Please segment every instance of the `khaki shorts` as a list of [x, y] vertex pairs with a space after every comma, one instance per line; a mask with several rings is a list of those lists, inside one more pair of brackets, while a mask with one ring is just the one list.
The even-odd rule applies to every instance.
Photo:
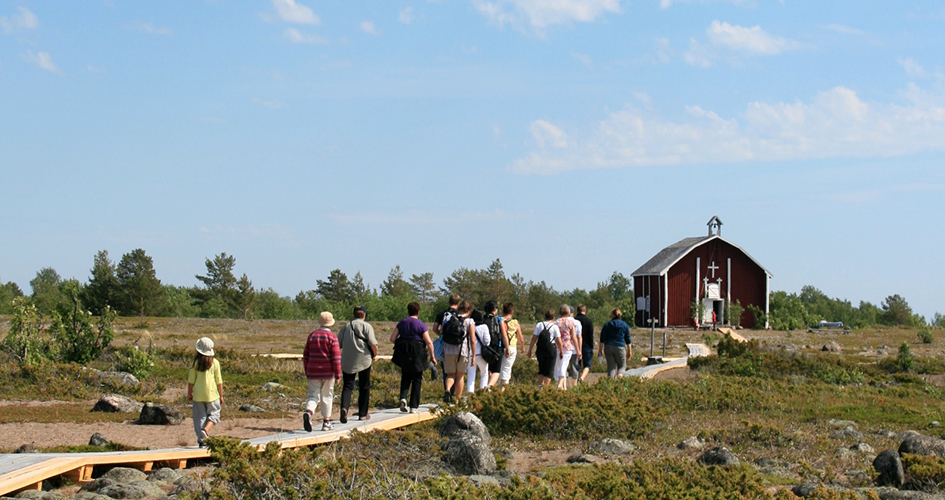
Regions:
[[444, 357], [444, 367], [445, 373], [449, 376], [457, 373], [461, 373], [465, 374], [469, 364], [468, 357], [457, 354], [446, 354]]

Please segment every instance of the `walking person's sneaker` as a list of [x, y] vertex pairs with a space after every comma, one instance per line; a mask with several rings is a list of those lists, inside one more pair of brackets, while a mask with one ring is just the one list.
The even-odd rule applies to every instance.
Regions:
[[446, 391], [445, 390], [443, 398], [445, 404], [450, 404], [452, 399], [452, 395], [451, 391]]
[[361, 416], [360, 415], [359, 420], [363, 421], [366, 420], [370, 420], [371, 417], [369, 413], [368, 415]]
[[329, 431], [333, 429], [333, 426], [329, 420], [325, 420], [322, 425], [321, 431]]
[[306, 411], [303, 416], [303, 423], [304, 429], [308, 432], [312, 432], [313, 429], [311, 419], [312, 421], [312, 415], [310, 412]]
[[404, 399], [401, 399], [400, 402], [400, 411], [405, 413], [408, 412], [407, 403], [408, 402]]
[[343, 407], [340, 411], [340, 421], [342, 424], [346, 424], [348, 420], [347, 414], [348, 410], [344, 408]]
[[411, 414], [418, 413], [420, 409], [411, 407], [410, 409], [409, 407], [409, 413]]
[[201, 448], [205, 446], [205, 441], [209, 436], [206, 430], [207, 429], [201, 429], [200, 433], [200, 437], [198, 440], [198, 447], [202, 447]]

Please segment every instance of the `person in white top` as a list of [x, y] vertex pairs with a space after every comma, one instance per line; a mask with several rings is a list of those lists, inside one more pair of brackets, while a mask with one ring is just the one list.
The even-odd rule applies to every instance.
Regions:
[[467, 382], [466, 387], [467, 393], [473, 393], [475, 388], [476, 374], [477, 367], [479, 371], [480, 386], [478, 388], [483, 389], [488, 387], [489, 377], [488, 363], [483, 359], [481, 352], [481, 347], [483, 344], [488, 345], [491, 341], [488, 325], [485, 324], [483, 312], [477, 309], [471, 312], [470, 317], [475, 323], [474, 333], [475, 337], [475, 363], [470, 365], [467, 370]]

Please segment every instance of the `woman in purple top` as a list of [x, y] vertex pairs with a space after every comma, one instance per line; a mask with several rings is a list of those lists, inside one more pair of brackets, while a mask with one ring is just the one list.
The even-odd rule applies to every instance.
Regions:
[[[423, 372], [428, 367], [427, 352], [436, 367], [433, 344], [426, 326], [418, 317], [420, 309], [420, 304], [412, 301], [408, 306], [408, 317], [400, 321], [396, 326], [391, 336], [391, 342], [395, 343], [395, 356], [402, 371], [402, 375], [400, 387], [400, 408], [402, 412], [416, 413], [420, 403], [420, 394]], [[409, 390], [409, 411], [407, 400]]]

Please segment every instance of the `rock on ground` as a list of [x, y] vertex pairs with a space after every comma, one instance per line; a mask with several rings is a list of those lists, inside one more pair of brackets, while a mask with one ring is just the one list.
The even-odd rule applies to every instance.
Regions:
[[465, 475], [488, 475], [494, 473], [497, 467], [494, 455], [486, 444], [476, 436], [468, 434], [463, 436], [451, 439], [446, 445], [443, 460], [454, 469], [457, 473]]
[[836, 341], [832, 341], [823, 346], [822, 351], [826, 352], [835, 353], [842, 353], [842, 348]]
[[91, 446], [96, 446], [101, 447], [106, 446], [111, 442], [101, 434], [96, 432], [90, 437], [89, 444]]
[[256, 405], [245, 403], [239, 407], [239, 411], [243, 412], [254, 413], [264, 413], [266, 410]]
[[445, 438], [452, 439], [470, 435], [477, 437], [488, 447], [491, 443], [491, 437], [486, 427], [478, 417], [469, 412], [459, 412], [448, 419], [443, 425], [440, 430], [439, 435]]
[[692, 436], [677, 444], [677, 448], [681, 450], [698, 450], [703, 448], [705, 444], [705, 440], [696, 436]]
[[165, 405], [151, 403], [147, 403], [142, 407], [140, 415], [136, 423], [142, 425], [178, 425], [182, 423], [184, 418], [182, 412], [169, 406]]
[[182, 477], [179, 471], [165, 467], [154, 471], [148, 476], [147, 480], [153, 482], [165, 484], [173, 484]]
[[916, 433], [909, 433], [903, 440], [898, 450], [900, 455], [906, 453], [929, 456], [936, 456], [945, 458], [945, 440]]
[[94, 406], [91, 411], [96, 412], [117, 412], [132, 413], [139, 412], [144, 404], [138, 402], [131, 398], [123, 395], [111, 393], [102, 396]]
[[636, 450], [637, 446], [629, 442], [622, 440], [610, 438], [606, 438], [599, 441], [594, 442], [590, 444], [588, 449], [592, 453], [600, 455], [621, 455], [630, 453]]
[[879, 475], [875, 483], [880, 486], [892, 486], [897, 488], [903, 484], [904, 480], [904, 472], [899, 453], [894, 450], [885, 450], [876, 457], [873, 462], [873, 466]]
[[703, 453], [697, 460], [697, 462], [706, 465], [717, 465], [722, 466], [737, 465], [739, 464], [739, 460], [736, 455], [725, 447], [717, 447]]
[[149, 497], [162, 496], [166, 493], [163, 490], [154, 484], [147, 481], [135, 481], [110, 485], [99, 489], [96, 493], [116, 499], [140, 499]]

